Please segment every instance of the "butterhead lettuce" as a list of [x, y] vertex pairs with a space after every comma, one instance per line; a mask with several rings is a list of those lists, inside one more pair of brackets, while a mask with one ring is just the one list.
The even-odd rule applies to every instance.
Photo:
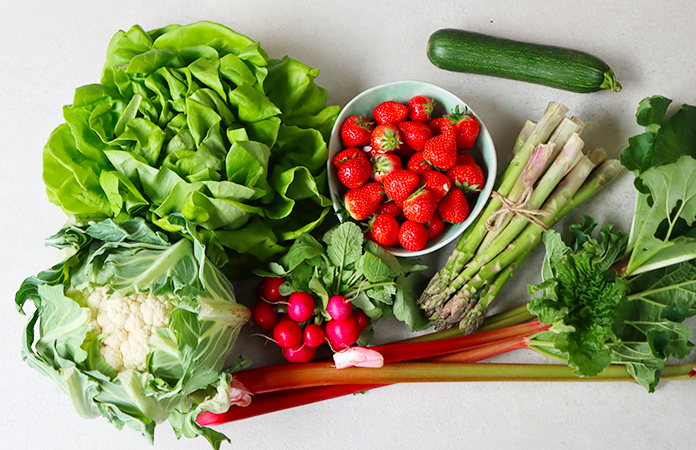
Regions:
[[297, 236], [318, 226], [330, 209], [326, 175], [327, 141], [339, 107], [326, 107], [327, 93], [313, 82], [319, 71], [291, 58], [273, 59], [254, 41], [219, 24], [200, 22], [184, 26], [173, 25], [147, 32], [138, 26], [116, 33], [109, 44], [100, 82], [76, 88], [73, 103], [63, 108], [64, 122], [53, 131], [43, 153], [44, 177], [49, 199], [78, 220], [111, 218], [118, 222], [141, 216], [167, 230], [177, 229], [169, 223], [171, 214], [180, 214], [195, 227], [199, 239], [207, 245], [210, 258], [219, 266], [250, 268], [258, 261], [267, 261], [284, 252]]

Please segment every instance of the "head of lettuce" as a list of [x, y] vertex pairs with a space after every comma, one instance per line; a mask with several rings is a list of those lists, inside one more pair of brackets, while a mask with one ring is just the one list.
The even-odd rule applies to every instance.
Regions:
[[205, 257], [205, 248], [188, 230], [185, 219], [174, 213], [171, 218], [172, 226], [179, 226], [182, 238], [174, 242], [138, 217], [117, 224], [111, 219], [85, 225], [69, 224], [48, 240], [49, 244], [62, 249], [66, 256], [61, 263], [25, 280], [16, 295], [16, 304], [19, 311], [30, 316], [23, 334], [22, 356], [31, 367], [48, 376], [67, 394], [79, 415], [85, 418], [103, 416], [120, 429], [125, 425], [138, 431], [152, 443], [156, 424], [168, 421], [178, 437], [204, 436], [217, 449], [226, 436], [194, 422], [200, 411], [227, 411], [231, 400], [231, 367], [227, 362], [240, 329], [250, 318], [249, 309], [236, 302], [231, 282]]
[[182, 214], [195, 229], [198, 237], [207, 247], [208, 257], [229, 276], [281, 255], [297, 236], [318, 226], [330, 209], [326, 178], [327, 140], [340, 108], [326, 106], [327, 92], [313, 82], [319, 71], [288, 57], [273, 59], [254, 41], [217, 23], [199, 22], [184, 26], [174, 25], [147, 32], [137, 25], [126, 32], [120, 31], [110, 41], [100, 83], [77, 87], [72, 104], [63, 107], [64, 122], [53, 131], [43, 153], [44, 177], [49, 199], [78, 220], [102, 220], [109, 217], [118, 223], [139, 216], [167, 231], [177, 229], [169, 223], [172, 214]]

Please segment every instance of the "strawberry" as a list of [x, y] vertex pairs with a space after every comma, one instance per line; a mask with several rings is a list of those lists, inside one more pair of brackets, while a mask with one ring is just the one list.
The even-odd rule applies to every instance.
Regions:
[[354, 220], [361, 221], [365, 220], [375, 213], [381, 199], [377, 197], [374, 187], [374, 185], [380, 186], [376, 183], [366, 183], [365, 185], [357, 189], [349, 189], [345, 194], [343, 200], [344, 205], [348, 213]]
[[372, 166], [366, 157], [355, 157], [345, 161], [338, 167], [337, 174], [339, 179], [342, 184], [350, 189], [355, 189], [363, 185], [372, 176]]
[[402, 145], [403, 141], [398, 128], [393, 124], [383, 124], [375, 127], [371, 136], [371, 144], [373, 151], [381, 153], [391, 152], [397, 150]]
[[409, 121], [400, 123], [397, 125], [405, 143], [417, 151], [421, 151], [424, 149], [426, 141], [432, 137], [433, 137], [433, 133], [429, 126], [420, 122]]
[[432, 239], [439, 236], [444, 231], [445, 225], [436, 210], [431, 219], [426, 225], [428, 233], [428, 239]]
[[342, 142], [344, 147], [361, 147], [369, 144], [372, 131], [373, 131], [373, 123], [369, 121], [366, 117], [356, 115], [348, 118], [341, 127], [341, 134]]
[[456, 164], [457, 152], [454, 130], [452, 126], [447, 126], [442, 129], [442, 134], [433, 137], [427, 141], [423, 154], [424, 159], [431, 164], [436, 167], [443, 170], [447, 170], [451, 168]]
[[354, 147], [350, 147], [342, 151], [335, 155], [332, 161], [333, 165], [337, 168], [343, 163], [350, 159], [358, 157], [366, 158], [366, 154], [359, 149]]
[[408, 220], [420, 223], [426, 223], [431, 220], [433, 213], [437, 210], [438, 204], [437, 195], [425, 188], [420, 188], [405, 200], [403, 206], [403, 212], [407, 220]]
[[378, 153], [371, 158], [372, 168], [371, 175], [373, 180], [381, 183], [386, 175], [398, 169], [402, 169], [401, 159], [396, 155], [392, 153]]
[[393, 153], [395, 153], [401, 158], [405, 161], [407, 161], [416, 151], [408, 145], [406, 143], [402, 143], [402, 145]]
[[449, 125], [450, 123], [449, 119], [446, 117], [441, 117], [433, 119], [428, 123], [428, 125], [431, 129], [433, 133], [433, 135], [437, 135], [441, 134], [442, 127]]
[[406, 168], [410, 171], [419, 175], [420, 175], [430, 170], [432, 170], [432, 166], [428, 162], [424, 160], [423, 156], [423, 152], [417, 152], [407, 161]]
[[480, 125], [476, 117], [466, 112], [460, 112], [458, 105], [453, 112], [446, 116], [450, 121], [455, 131], [457, 150], [460, 151], [466, 151], [472, 149], [479, 133]]
[[440, 202], [438, 206], [438, 212], [443, 221], [454, 223], [459, 223], [465, 220], [469, 213], [469, 206], [463, 191], [455, 188], [443, 199]]
[[376, 206], [377, 208], [384, 197], [384, 189], [383, 184], [372, 181], [367, 181], [361, 188]]
[[434, 101], [430, 98], [420, 95], [418, 95], [410, 99], [407, 105], [409, 112], [409, 119], [413, 121], [426, 123], [430, 121], [433, 109], [434, 109]]
[[376, 214], [371, 222], [369, 230], [369, 238], [378, 244], [384, 247], [394, 246], [398, 244], [399, 224], [396, 218], [390, 214], [385, 213], [381, 214]]
[[376, 212], [378, 214], [384, 213], [393, 215], [395, 218], [400, 219], [403, 217], [403, 212], [400, 206], [399, 206], [393, 201], [386, 200], [382, 200], [380, 203]]
[[414, 251], [418, 251], [424, 248], [427, 243], [428, 233], [424, 224], [408, 220], [401, 224], [399, 231], [399, 243], [407, 250]]
[[438, 201], [445, 197], [451, 189], [452, 183], [449, 177], [443, 173], [435, 170], [430, 170], [420, 175], [421, 185], [433, 193]]
[[485, 183], [485, 177], [481, 168], [474, 162], [467, 164], [457, 164], [446, 172], [453, 185], [467, 192], [475, 193], [480, 192]]
[[379, 104], [373, 111], [373, 119], [378, 125], [385, 124], [397, 124], [406, 120], [409, 112], [408, 107], [399, 102], [393, 101], [386, 101]]
[[384, 191], [389, 198], [397, 202], [406, 200], [417, 188], [420, 182], [419, 176], [416, 174], [407, 170], [402, 169], [400, 170], [396, 170], [388, 174], [383, 181], [384, 187]]
[[470, 153], [466, 152], [458, 152], [457, 157], [457, 161], [456, 165], [476, 164], [475, 163], [475, 161], [473, 157]]

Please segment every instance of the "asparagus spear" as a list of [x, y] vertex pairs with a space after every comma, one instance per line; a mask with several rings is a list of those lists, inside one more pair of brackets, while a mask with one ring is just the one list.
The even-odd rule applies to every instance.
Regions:
[[[533, 248], [540, 242], [543, 229], [534, 224], [529, 224], [524, 229], [497, 257], [490, 261], [474, 268], [476, 275], [462, 285], [454, 296], [438, 310], [438, 315], [433, 320], [436, 328], [443, 328], [458, 324], [462, 327], [469, 328], [474, 327], [478, 319], [475, 315], [484, 313], [485, 307], [479, 308], [472, 317], [467, 315], [467, 311], [473, 310], [475, 305], [471, 305], [471, 298], [477, 301], [482, 297], [478, 291], [491, 279], [504, 269], [521, 255]], [[587, 156], [583, 156], [570, 173], [563, 179], [544, 205], [543, 209], [551, 212], [540, 220], [548, 227], [552, 226], [571, 209], [568, 205], [575, 206], [595, 193], [605, 184], [608, 179], [617, 175], [621, 171], [616, 169], [617, 160], [606, 161], [592, 176], [588, 177], [594, 164]]]
[[[447, 299], [441, 293], [449, 284], [451, 278], [457, 275], [475, 252], [486, 233], [485, 220], [490, 214], [501, 206], [502, 202], [492, 197], [484, 211], [475, 222], [460, 239], [455, 249], [444, 267], [433, 277], [421, 296], [419, 303], [432, 302], [442, 302]], [[547, 141], [555, 129], [562, 121], [568, 110], [563, 104], [551, 102], [542, 116], [519, 149], [503, 175], [500, 179], [497, 191], [501, 196], [507, 196], [519, 177], [536, 146]]]

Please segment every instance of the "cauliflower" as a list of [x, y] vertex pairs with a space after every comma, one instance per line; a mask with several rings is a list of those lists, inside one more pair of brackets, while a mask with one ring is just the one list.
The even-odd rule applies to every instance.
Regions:
[[146, 357], [150, 350], [149, 343], [152, 336], [159, 328], [166, 327], [172, 310], [174, 306], [170, 295], [153, 296], [148, 293], [123, 296], [115, 292], [109, 296], [110, 286], [103, 286], [95, 289], [87, 298], [87, 304], [92, 313], [92, 320], [90, 324], [98, 334], [104, 333], [108, 335], [104, 340], [99, 349], [101, 354], [113, 369], [119, 372], [133, 369], [142, 372], [146, 371]]

